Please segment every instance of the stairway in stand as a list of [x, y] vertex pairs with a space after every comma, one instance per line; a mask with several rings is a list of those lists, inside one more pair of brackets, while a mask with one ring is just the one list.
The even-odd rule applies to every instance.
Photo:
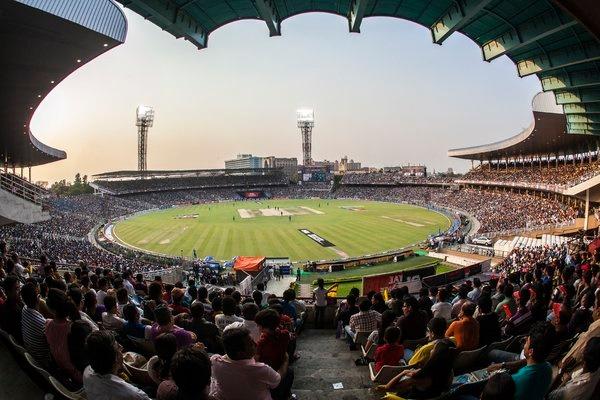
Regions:
[[[299, 400], [359, 400], [376, 399], [382, 396], [372, 396], [369, 390], [372, 384], [369, 378], [368, 367], [364, 366], [359, 367], [354, 364], [354, 360], [360, 356], [360, 351], [349, 351], [345, 341], [335, 338], [335, 331], [331, 329], [323, 330], [309, 329], [302, 332], [298, 340], [297, 350], [301, 357], [297, 362], [292, 365], [295, 375], [294, 383], [292, 392], [296, 394]], [[344, 389], [333, 389], [333, 383], [342, 383]]]

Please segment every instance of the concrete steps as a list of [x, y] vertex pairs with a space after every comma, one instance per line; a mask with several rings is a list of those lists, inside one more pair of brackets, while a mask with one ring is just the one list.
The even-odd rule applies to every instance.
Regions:
[[[297, 350], [301, 357], [292, 367], [295, 374], [294, 384], [292, 392], [296, 394], [300, 400], [327, 399], [342, 400], [375, 399], [380, 397], [372, 395], [369, 390], [372, 386], [369, 376], [368, 366], [356, 366], [353, 361], [361, 355], [359, 351], [349, 351], [345, 341], [335, 338], [335, 330], [320, 330], [310, 329], [303, 331], [298, 340]], [[333, 383], [343, 383], [343, 389], [333, 389]]]

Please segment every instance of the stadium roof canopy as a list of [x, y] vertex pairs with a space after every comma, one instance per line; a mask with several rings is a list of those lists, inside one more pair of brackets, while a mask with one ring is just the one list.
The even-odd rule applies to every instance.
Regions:
[[0, 2], [0, 40], [1, 44], [0, 79], [0, 155], [3, 164], [9, 167], [28, 167], [48, 163], [66, 158], [66, 153], [43, 144], [30, 131], [30, 121], [37, 107], [51, 90], [76, 69], [110, 49], [124, 42], [127, 30], [127, 21], [120, 7], [111, 0], [9, 0]]
[[209, 35], [219, 27], [238, 20], [257, 19], [265, 22], [271, 36], [281, 35], [281, 23], [286, 19], [302, 13], [321, 12], [336, 14], [347, 18], [350, 32], [359, 32], [363, 18], [385, 16], [409, 20], [429, 28], [434, 43], [441, 44], [453, 33], [460, 32], [474, 41], [481, 49], [484, 61], [490, 61], [506, 54], [516, 65], [520, 77], [536, 74], [541, 79], [543, 91], [555, 91], [557, 103], [562, 105], [567, 116], [567, 133], [600, 135], [600, 5], [599, 0], [117, 0], [124, 5], [177, 37], [183, 37], [199, 48], [207, 47]]
[[556, 105], [553, 94], [549, 92], [536, 94], [532, 102], [534, 121], [520, 133], [505, 140], [485, 145], [449, 150], [448, 156], [458, 158], [483, 161], [494, 160], [504, 160], [508, 158], [515, 158], [536, 156], [581, 154], [599, 148], [600, 137], [593, 135], [576, 134], [568, 135], [565, 130], [566, 118], [561, 106]]
[[231, 168], [229, 169], [211, 169], [189, 170], [148, 170], [144, 171], [132, 170], [126, 170], [102, 173], [93, 175], [93, 179], [98, 181], [109, 180], [124, 180], [145, 178], [170, 177], [179, 177], [183, 178], [187, 177], [212, 176], [251, 174], [255, 175], [260, 174], [270, 174], [282, 171], [282, 168]]

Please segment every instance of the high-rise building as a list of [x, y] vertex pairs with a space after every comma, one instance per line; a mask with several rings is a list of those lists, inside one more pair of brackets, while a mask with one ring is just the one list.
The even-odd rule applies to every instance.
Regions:
[[236, 158], [231, 160], [225, 160], [225, 168], [228, 169], [258, 168], [263, 168], [263, 157], [254, 156], [251, 154], [238, 154]]

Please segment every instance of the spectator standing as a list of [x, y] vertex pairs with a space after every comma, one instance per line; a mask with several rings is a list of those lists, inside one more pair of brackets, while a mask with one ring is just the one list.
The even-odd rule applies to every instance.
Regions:
[[321, 277], [317, 281], [318, 287], [313, 290], [313, 295], [315, 311], [315, 327], [318, 329], [324, 327], [324, 323], [325, 313], [327, 305], [327, 295], [328, 291], [324, 287], [324, 281]]

